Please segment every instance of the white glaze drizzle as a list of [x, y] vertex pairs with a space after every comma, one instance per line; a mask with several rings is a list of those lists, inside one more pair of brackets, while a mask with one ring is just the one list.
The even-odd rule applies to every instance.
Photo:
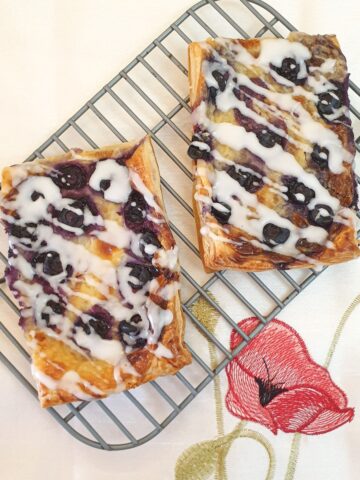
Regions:
[[[36, 368], [32, 363], [31, 368], [32, 373], [36, 381], [44, 385], [50, 390], [61, 389], [73, 395], [81, 400], [90, 400], [97, 396], [101, 397], [105, 394], [99, 389], [81, 377], [74, 371], [67, 371], [60, 379], [56, 380]], [[93, 395], [86, 393], [81, 389], [80, 384], [90, 391]]]
[[144, 196], [146, 203], [152, 207], [155, 211], [161, 213], [163, 217], [163, 214], [162, 210], [160, 207], [157, 203], [154, 196], [144, 183], [138, 173], [131, 169], [130, 174], [130, 178], [136, 189], [137, 190]]
[[[36, 175], [27, 177], [19, 168], [12, 183], [17, 186], [17, 194], [9, 200], [2, 200], [2, 208], [8, 211], [15, 211], [19, 216], [15, 224], [28, 228], [36, 237], [29, 239], [10, 235], [9, 240], [14, 254], [9, 258], [9, 266], [20, 272], [20, 278], [13, 283], [13, 288], [20, 293], [27, 304], [22, 310], [23, 320], [34, 318], [37, 326], [50, 336], [67, 344], [83, 355], [103, 360], [114, 366], [114, 377], [118, 385], [117, 389], [121, 390], [122, 373], [138, 374], [128, 361], [126, 355], [134, 350], [129, 344], [124, 347], [117, 337], [103, 339], [91, 325], [92, 315], [85, 313], [70, 302], [65, 302], [64, 307], [88, 326], [89, 334], [80, 326], [75, 326], [66, 313], [60, 314], [53, 311], [48, 302], [58, 303], [60, 298], [79, 298], [91, 305], [97, 305], [107, 311], [113, 318], [115, 322], [128, 321], [136, 314], [140, 315], [141, 321], [137, 323], [140, 333], [139, 338], [147, 339], [148, 343], [156, 344], [163, 328], [173, 320], [172, 312], [159, 306], [149, 299], [149, 292], [169, 302], [178, 291], [178, 282], [173, 281], [161, 288], [155, 278], [136, 291], [131, 288], [128, 281], [136, 285], [140, 281], [130, 275], [131, 269], [126, 264], [135, 260], [128, 254], [123, 254], [120, 265], [114, 266], [112, 262], [93, 254], [82, 244], [74, 241], [55, 231], [51, 224], [79, 236], [84, 235], [82, 228], [65, 225], [52, 215], [50, 206], [58, 211], [65, 208], [77, 215], [83, 215], [83, 226], [92, 225], [102, 227], [93, 231], [89, 235], [120, 249], [128, 249], [141, 258], [142, 254], [139, 248], [141, 234], [137, 234], [114, 220], [105, 220], [99, 215], [92, 214], [87, 205], [83, 210], [73, 204], [76, 199], [63, 197], [59, 188], [48, 176]], [[110, 180], [110, 185], [102, 194], [109, 202], [122, 203], [127, 201], [133, 185], [144, 197], [146, 202], [154, 211], [147, 214], [149, 220], [159, 225], [166, 222], [161, 208], [150, 191], [136, 172], [118, 164], [114, 159], [98, 162], [88, 184], [96, 191], [100, 191], [100, 180]], [[81, 399], [92, 398], [81, 390], [80, 383], [95, 394], [102, 394], [74, 372], [67, 372], [58, 382], [34, 368], [34, 377], [49, 388], [63, 388]], [[153, 256], [152, 262], [155, 267], [178, 271], [177, 247], [166, 249], [149, 244], [145, 246], [145, 254]], [[55, 275], [45, 274], [42, 262], [31, 263], [22, 255], [21, 250], [35, 252], [37, 256], [49, 252], [57, 252], [63, 271]], [[100, 301], [98, 297], [76, 290], [75, 285], [85, 280], [87, 285], [95, 287], [106, 299]], [[35, 273], [47, 281], [54, 290], [54, 294], [45, 294], [43, 285], [33, 281]], [[171, 352], [163, 346], [153, 351], [154, 355], [171, 358]], [[2, 220], [10, 224], [14, 223], [14, 216], [2, 212]], [[67, 280], [66, 265], [72, 266], [71, 280]], [[36, 173], [44, 173], [44, 167], [35, 167]], [[39, 192], [35, 200], [31, 199], [34, 191]], [[121, 297], [109, 292], [119, 290]], [[29, 227], [28, 223], [34, 223], [37, 227]], [[37, 223], [44, 220], [48, 224]]]
[[110, 180], [110, 186], [103, 193], [105, 199], [109, 201], [117, 203], [126, 202], [131, 191], [129, 179], [129, 172], [126, 166], [119, 165], [114, 159], [108, 159], [97, 162], [95, 170], [91, 177], [90, 176], [89, 185], [95, 190], [100, 192], [100, 182], [103, 180]]
[[[253, 236], [261, 241], [263, 238], [263, 227], [268, 223], [272, 223], [281, 227], [289, 229], [290, 233], [289, 239], [283, 244], [277, 245], [271, 249], [281, 254], [295, 256], [299, 253], [295, 245], [300, 238], [305, 238], [310, 241], [323, 244], [327, 237], [327, 231], [319, 227], [311, 226], [302, 229], [297, 227], [291, 222], [285, 218], [280, 216], [276, 211], [266, 206], [258, 201], [256, 195], [248, 192], [235, 180], [228, 175], [225, 171], [217, 171], [215, 183], [213, 188], [214, 195], [221, 201], [226, 203], [231, 206], [232, 211], [229, 223]], [[233, 200], [235, 195], [238, 200]]]
[[246, 131], [244, 127], [228, 123], [214, 123], [206, 118], [205, 122], [203, 119], [202, 125], [209, 131], [210, 131], [216, 140], [238, 151], [245, 148], [256, 155], [263, 159], [268, 168], [281, 174], [296, 177], [307, 186], [313, 189], [316, 195], [309, 205], [310, 209], [315, 203], [327, 203], [334, 209], [339, 208], [339, 200], [331, 196], [314, 175], [306, 172], [291, 154], [283, 150], [281, 146], [276, 144], [271, 148], [267, 148], [261, 145], [255, 133]]
[[160, 342], [158, 342], [157, 348], [154, 350], [150, 350], [153, 354], [159, 358], [166, 358], [170, 359], [174, 357], [173, 353], [166, 347]]
[[[332, 173], [340, 173], [344, 170], [343, 162], [352, 162], [353, 155], [345, 149], [341, 141], [335, 133], [313, 118], [295, 97], [302, 96], [317, 104], [319, 94], [329, 91], [331, 96], [336, 87], [322, 75], [335, 70], [336, 59], [328, 59], [319, 67], [310, 69], [308, 75], [305, 62], [311, 57], [310, 51], [302, 43], [275, 39], [264, 39], [260, 41], [260, 55], [255, 59], [243, 45], [224, 39], [215, 39], [217, 43], [226, 49], [231, 60], [242, 64], [249, 68], [260, 67], [266, 72], [271, 74], [277, 82], [292, 89], [280, 92], [260, 86], [246, 75], [235, 71], [231, 64], [207, 43], [201, 45], [211, 53], [212, 61], [205, 60], [201, 66], [207, 86], [217, 88], [216, 109], [225, 112], [237, 109], [244, 115], [295, 145], [308, 153], [312, 151], [312, 143], [327, 148], [329, 152], [328, 165]], [[326, 244], [328, 235], [327, 231], [319, 227], [298, 228], [288, 220], [259, 202], [256, 195], [250, 193], [224, 171], [212, 171], [205, 167], [198, 166], [195, 174], [200, 177], [208, 177], [211, 186], [204, 187], [199, 184], [194, 196], [197, 201], [205, 205], [214, 206], [219, 212], [228, 210], [218, 203], [214, 203], [212, 198], [231, 206], [231, 216], [227, 222], [255, 237], [250, 243], [269, 251], [269, 246], [263, 243], [263, 226], [269, 222], [289, 230], [290, 234], [287, 241], [270, 249], [278, 253], [293, 256], [300, 260], [306, 258], [296, 247], [297, 240], [303, 238], [315, 243]], [[294, 177], [314, 192], [314, 197], [308, 204], [309, 210], [320, 204], [328, 205], [335, 213], [334, 221], [353, 222], [354, 212], [349, 209], [341, 208], [339, 200], [331, 195], [321, 184], [315, 176], [305, 171], [295, 158], [278, 144], [266, 149], [260, 142], [257, 135], [241, 126], [230, 123], [211, 121], [207, 114], [207, 103], [203, 100], [193, 112], [193, 123], [198, 125], [220, 143], [237, 151], [246, 149], [263, 160], [268, 169], [290, 177]], [[241, 90], [260, 110], [264, 110], [277, 118], [282, 119], [285, 112], [288, 126], [301, 137], [296, 140], [262, 116], [247, 106], [246, 102], [238, 99], [234, 93], [234, 88], [244, 86], [252, 91], [263, 96], [271, 101], [271, 106], [258, 98], [252, 96], [245, 90]], [[297, 85], [278, 74], [271, 66], [281, 67], [284, 58], [294, 58], [299, 66], [298, 79], [304, 79], [310, 90]], [[226, 230], [220, 225], [209, 222], [202, 226], [201, 233], [219, 241], [241, 244], [242, 237], [237, 242], [216, 234], [212, 228]], [[271, 181], [267, 176], [261, 179], [276, 193], [287, 200], [286, 187]], [[213, 75], [214, 70], [227, 74], [225, 88], [219, 90], [217, 80]], [[211, 153], [215, 160], [231, 165], [237, 164], [223, 156], [214, 148]], [[342, 106], [332, 115], [326, 115], [329, 121], [348, 114], [346, 106]], [[200, 150], [204, 149], [195, 138], [192, 145]], [[296, 197], [301, 201], [304, 196], [300, 193]], [[241, 171], [248, 168], [241, 165]], [[251, 171], [252, 175], [257, 175], [256, 171]]]
[[[299, 86], [293, 86], [293, 93], [271, 91], [254, 83], [250, 78], [243, 74], [235, 72], [231, 65], [225, 66], [230, 73], [230, 78], [224, 91], [219, 93], [217, 99], [217, 105], [220, 110], [226, 111], [232, 108], [237, 108], [246, 115], [259, 122], [259, 116], [255, 113], [250, 114], [248, 109], [245, 104], [237, 99], [233, 92], [233, 84], [232, 79], [236, 77], [238, 85], [243, 85], [255, 92], [266, 97], [276, 105], [279, 111], [278, 115], [281, 119], [281, 111], [289, 112], [297, 115], [296, 124], [301, 136], [310, 142], [329, 149], [329, 168], [334, 173], [341, 173], [343, 170], [343, 161], [351, 162], [353, 158], [351, 154], [345, 149], [337, 135], [331, 130], [327, 128], [320, 122], [316, 121], [294, 97], [298, 95], [305, 96], [311, 100], [316, 102], [317, 96]], [[206, 81], [209, 86], [213, 86], [217, 83], [212, 75], [212, 71], [217, 69], [217, 65], [205, 61], [203, 67]], [[193, 122], [201, 124], [201, 120], [206, 118], [206, 105], [204, 101], [193, 113]], [[281, 135], [281, 130], [276, 128], [264, 119], [263, 123], [276, 133]], [[341, 111], [333, 114], [339, 116], [345, 111], [345, 107], [342, 107]], [[255, 103], [263, 105], [258, 99], [254, 99]], [[334, 119], [330, 115], [329, 120]]]

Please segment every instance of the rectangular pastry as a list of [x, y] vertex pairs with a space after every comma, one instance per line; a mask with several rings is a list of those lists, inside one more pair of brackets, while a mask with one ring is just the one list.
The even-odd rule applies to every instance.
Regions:
[[183, 342], [184, 322], [179, 296], [179, 276], [177, 247], [166, 220], [160, 187], [158, 168], [150, 140], [146, 138], [138, 143], [126, 143], [92, 151], [75, 149], [63, 155], [5, 168], [2, 173], [1, 211], [2, 221], [9, 236], [9, 260], [5, 279], [20, 304], [20, 323], [31, 351], [33, 374], [37, 382], [40, 402], [43, 408], [78, 400], [100, 399], [114, 392], [135, 387], [160, 375], [171, 374], [190, 362], [190, 355]]
[[187, 154], [194, 160], [195, 173], [194, 188], [194, 207], [202, 259], [206, 270], [235, 269], [253, 271], [307, 267], [342, 262], [359, 256], [360, 252], [356, 236], [357, 193], [353, 165], [355, 150], [353, 133], [349, 116], [348, 77], [346, 62], [335, 35], [310, 35], [292, 32], [287, 39], [263, 39], [235, 40], [217, 38], [189, 45], [189, 77], [194, 135]]

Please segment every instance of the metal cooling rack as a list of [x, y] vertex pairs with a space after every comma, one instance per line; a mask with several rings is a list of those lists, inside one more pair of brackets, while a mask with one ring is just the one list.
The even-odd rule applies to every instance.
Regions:
[[[162, 184], [172, 229], [183, 252], [182, 272], [183, 282], [183, 308], [188, 320], [188, 333], [187, 344], [193, 356], [193, 364], [172, 377], [161, 378], [137, 389], [96, 402], [81, 402], [48, 409], [49, 414], [72, 435], [89, 446], [106, 450], [123, 450], [143, 444], [158, 434], [194, 399], [247, 343], [255, 335], [321, 273], [312, 270], [302, 271], [300, 276], [293, 272], [279, 271], [271, 274], [278, 276], [269, 283], [266, 274], [219, 272], [205, 278], [200, 265], [196, 274], [192, 273], [185, 260], [190, 256], [199, 257], [194, 234], [186, 232], [186, 223], [172, 218], [169, 203], [189, 218], [193, 231], [192, 210], [184, 192], [179, 191], [164, 174]], [[265, 34], [281, 37], [296, 29], [279, 13], [261, 0], [202, 0], [189, 9], [93, 97], [29, 157], [27, 162], [51, 153], [68, 150], [68, 141], [74, 142], [70, 146], [99, 147], [93, 138], [101, 131], [107, 130], [113, 140], [126, 141], [126, 137], [138, 137], [146, 133], [150, 135], [156, 147], [158, 156], [166, 158], [160, 166], [162, 172], [171, 169], [173, 179], [182, 174], [191, 183], [191, 168], [185, 153], [190, 140], [190, 128], [185, 59], [186, 44], [196, 39], [219, 36], [261, 37]], [[7, 351], [12, 347], [15, 353], [9, 356], [0, 351], [0, 360], [33, 396], [37, 397], [36, 391], [28, 378], [28, 353], [6, 325], [0, 321], [1, 341]], [[190, 308], [201, 296], [215, 308], [228, 328], [235, 328], [244, 340], [235, 350], [229, 351], [226, 344], [196, 318]], [[262, 323], [248, 336], [238, 328], [236, 322], [227, 312], [227, 299], [230, 294], [237, 303], [238, 309], [258, 317]], [[215, 368], [203, 357], [199, 342], [205, 338], [217, 348], [219, 361]], [[133, 75], [139, 66], [156, 83], [155, 94], [152, 99], [145, 80], [139, 85]], [[18, 309], [9, 296], [1, 278], [0, 298], [18, 315]], [[209, 292], [221, 286], [223, 303], [217, 304]], [[157, 67], [153, 61], [154, 54], [167, 62], [166, 68]], [[171, 106], [163, 108], [159, 102], [160, 94], [169, 97]], [[356, 117], [354, 126], [359, 128], [360, 113], [352, 103], [351, 112]], [[351, 94], [359, 101], [360, 89], [350, 81]], [[169, 82], [170, 65], [177, 70], [177, 81]], [[161, 404], [160, 415], [154, 413], [151, 400]], [[124, 96], [118, 91], [121, 84], [132, 91]], [[150, 109], [157, 119], [150, 118], [143, 114], [144, 108]], [[287, 287], [275, 292], [274, 285], [281, 281]], [[120, 110], [126, 115], [126, 122], [119, 126]], [[262, 307], [250, 295], [255, 291], [256, 299], [263, 297]], [[182, 394], [174, 398], [174, 383], [177, 389], [182, 389]], [[104, 100], [114, 102], [110, 109], [104, 108]], [[83, 118], [90, 113], [93, 117], [84, 124]], [[7, 258], [0, 252], [0, 260], [6, 265]], [[200, 336], [191, 334], [191, 324]], [[360, 152], [360, 136], [357, 140], [357, 148]], [[214, 30], [213, 23], [221, 26]], [[183, 111], [185, 121], [181, 121]], [[177, 147], [179, 140], [183, 146]], [[139, 430], [138, 425], [146, 427]]]

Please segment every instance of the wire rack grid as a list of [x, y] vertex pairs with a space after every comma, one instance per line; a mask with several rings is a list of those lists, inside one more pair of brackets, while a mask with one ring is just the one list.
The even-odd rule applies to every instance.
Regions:
[[[187, 345], [193, 356], [193, 364], [169, 379], [159, 379], [137, 389], [101, 401], [89, 402], [84, 401], [48, 409], [48, 413], [74, 437], [92, 447], [107, 450], [123, 450], [143, 444], [161, 432], [212, 380], [265, 325], [309, 285], [322, 272], [311, 270], [292, 272], [282, 271], [261, 274], [232, 272], [217, 272], [209, 276], [202, 271], [194, 233], [190, 195], [191, 167], [185, 153], [191, 134], [187, 91], [186, 44], [202, 38], [221, 36], [260, 37], [266, 34], [281, 37], [296, 29], [279, 13], [261, 0], [202, 0], [189, 9], [107, 84], [30, 156], [26, 161], [67, 150], [69, 146], [98, 147], [98, 142], [121, 141], [146, 134], [150, 135], [155, 145], [162, 175], [161, 179], [171, 227], [181, 249], [183, 308], [187, 318]], [[28, 374], [29, 356], [15, 330], [1, 320], [0, 325], [1, 342], [0, 360], [33, 396], [38, 396]], [[199, 299], [205, 300], [216, 310], [227, 328], [222, 340], [195, 315], [192, 308]], [[248, 336], [241, 330], [229, 312], [228, 304], [235, 311], [257, 316], [260, 321], [259, 326]], [[351, 107], [355, 128], [360, 125], [360, 113], [354, 106], [360, 98], [360, 89], [350, 81], [351, 93], [354, 97]], [[200, 341], [211, 342], [218, 351], [216, 366], [209, 364]], [[232, 352], [227, 348], [230, 328], [235, 328], [244, 339]], [[17, 317], [19, 312], [12, 300], [2, 277], [0, 296]], [[217, 303], [212, 294], [218, 290], [223, 302]], [[160, 95], [169, 99], [164, 107], [159, 100]], [[171, 69], [175, 69], [174, 80], [169, 81]], [[6, 256], [0, 252], [0, 260], [6, 265]], [[11, 346], [16, 353], [6, 354]], [[182, 177], [181, 185], [177, 184], [177, 177]], [[359, 152], [360, 143], [358, 136], [356, 145]], [[182, 393], [174, 397], [174, 390]], [[11, 326], [17, 323], [11, 318]]]

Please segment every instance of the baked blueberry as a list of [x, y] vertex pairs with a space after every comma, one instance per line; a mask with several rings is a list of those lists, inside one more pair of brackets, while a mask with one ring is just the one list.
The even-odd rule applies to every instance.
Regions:
[[75, 322], [74, 324], [73, 333], [77, 332], [75, 327], [81, 327], [87, 335], [90, 335], [91, 333], [91, 329], [87, 322], [86, 324], [81, 318], [78, 318]]
[[74, 270], [73, 266], [68, 264], [65, 269], [66, 271], [66, 275], [68, 278], [72, 276], [74, 272]]
[[50, 314], [48, 313], [42, 312], [41, 317], [42, 320], [46, 322], [47, 325], [49, 325], [50, 321]]
[[145, 338], [139, 337], [136, 341], [134, 345], [132, 346], [136, 348], [141, 348], [145, 347], [147, 343], [147, 339]]
[[36, 241], [36, 237], [34, 234], [35, 228], [35, 224], [26, 224], [26, 226], [22, 226], [15, 224], [11, 224], [10, 229], [10, 233], [11, 235], [20, 239], [28, 239], [32, 241]]
[[215, 87], [212, 86], [208, 88], [208, 101], [213, 104], [216, 105], [216, 98], [218, 91], [219, 90]]
[[37, 191], [33, 191], [31, 195], [31, 200], [35, 202], [36, 201], [40, 198], [45, 198], [45, 196], [41, 193]]
[[89, 325], [88, 324], [84, 322], [80, 319], [75, 324], [76, 327], [80, 327], [83, 328], [84, 332], [88, 335], [92, 334], [91, 333], [91, 329]]
[[275, 267], [276, 269], [281, 271], [288, 270], [289, 268], [289, 263], [283, 262], [278, 262], [280, 263], [275, 263]]
[[157, 249], [161, 248], [161, 244], [158, 239], [154, 233], [148, 230], [141, 235], [139, 242], [139, 246], [140, 250], [144, 257], [150, 259], [154, 254]]
[[202, 134], [204, 135], [198, 134], [194, 134], [192, 138], [192, 142], [189, 146], [187, 153], [193, 160], [201, 159], [206, 160], [210, 160], [210, 153], [211, 149], [209, 143], [209, 134]]
[[268, 128], [264, 127], [257, 133], [257, 137], [261, 145], [267, 148], [271, 148], [277, 143], [281, 143], [281, 137], [280, 137], [276, 134], [270, 130]]
[[302, 253], [306, 255], [312, 255], [321, 253], [325, 247], [317, 243], [311, 242], [310, 242], [305, 238], [300, 238], [296, 243], [296, 248]]
[[225, 90], [228, 78], [229, 78], [229, 73], [227, 72], [223, 72], [223, 73], [217, 70], [216, 70], [212, 72], [212, 75], [218, 84], [219, 88], [221, 92]]
[[146, 215], [146, 211], [147, 205], [145, 200], [143, 196], [140, 192], [136, 191], [132, 191], [124, 207], [124, 217], [126, 226], [130, 229], [137, 231], [143, 224]]
[[141, 322], [142, 322], [142, 317], [138, 314], [133, 315], [130, 319], [130, 322], [133, 323], [137, 324]]
[[99, 184], [99, 185], [101, 191], [105, 191], [110, 187], [111, 183], [112, 182], [108, 179], [102, 179]]
[[72, 210], [66, 209], [68, 208], [63, 208], [59, 215], [58, 220], [60, 222], [66, 225], [76, 228], [80, 228], [83, 226], [84, 220], [84, 214], [82, 213], [78, 213]]
[[288, 57], [282, 61], [281, 67], [277, 67], [271, 64], [271, 68], [276, 71], [277, 74], [285, 78], [294, 83], [296, 83], [298, 79], [298, 75], [300, 70], [300, 66], [296, 61], [294, 58]]
[[321, 115], [331, 115], [338, 109], [342, 106], [342, 102], [340, 96], [336, 90], [330, 90], [332, 91], [325, 92], [318, 94], [318, 101], [317, 106], [318, 110]]
[[322, 204], [318, 204], [313, 209], [309, 211], [308, 215], [308, 219], [311, 224], [321, 227], [325, 229], [329, 228], [333, 222], [334, 213], [332, 209], [328, 205]]
[[36, 267], [36, 264], [41, 263], [43, 264], [43, 273], [47, 275], [52, 276], [58, 275], [63, 272], [63, 267], [61, 261], [60, 256], [57, 252], [53, 251], [44, 252], [35, 256], [31, 262], [34, 268]]
[[58, 165], [52, 173], [52, 178], [55, 184], [59, 187], [65, 189], [70, 189], [77, 190], [82, 188], [86, 185], [87, 181], [87, 176], [83, 168], [78, 165], [72, 165], [65, 164], [61, 165]]
[[57, 252], [53, 251], [51, 251], [46, 253], [44, 258], [43, 265], [43, 272], [47, 275], [54, 276], [59, 274], [63, 272], [63, 269], [61, 261], [60, 256]]
[[288, 239], [290, 235], [290, 231], [286, 228], [280, 227], [272, 223], [269, 223], [264, 226], [263, 231], [263, 236], [266, 243], [271, 247], [281, 244], [285, 243]]
[[140, 289], [148, 282], [153, 278], [158, 275], [158, 271], [155, 267], [148, 265], [139, 264], [133, 263], [128, 263], [127, 266], [132, 268], [129, 275], [137, 280], [137, 282], [132, 281], [128, 281], [129, 284], [133, 289], [138, 290]]
[[47, 304], [46, 305], [51, 308], [52, 311], [57, 314], [61, 315], [63, 314], [65, 310], [64, 306], [60, 303], [51, 299], [47, 302]]
[[260, 189], [263, 185], [262, 179], [255, 175], [251, 173], [240, 168], [236, 169], [234, 165], [228, 168], [227, 173], [249, 192], [254, 193]]
[[215, 200], [211, 208], [211, 213], [217, 220], [220, 224], [227, 224], [231, 215], [231, 207], [227, 204], [223, 202], [219, 202]]
[[316, 163], [321, 169], [327, 168], [328, 166], [329, 154], [329, 150], [325, 147], [321, 147], [320, 145], [316, 144], [315, 144], [312, 151], [311, 156], [312, 161]]
[[103, 318], [99, 316], [91, 318], [88, 322], [88, 326], [89, 324], [99, 336], [104, 339], [107, 338], [111, 325]]
[[129, 323], [128, 321], [122, 320], [119, 324], [119, 331], [120, 335], [126, 334], [127, 335], [131, 336], [135, 336], [139, 334], [140, 332], [139, 328], [131, 323], [131, 319]]
[[51, 299], [47, 301], [45, 308], [47, 308], [47, 311], [43, 311], [41, 314], [41, 319], [45, 321], [48, 326], [49, 326], [50, 322], [50, 317], [49, 308], [55, 314], [62, 315], [64, 314], [65, 308], [60, 302], [60, 298], [59, 301], [56, 301]]
[[290, 201], [293, 203], [301, 205], [307, 205], [315, 196], [315, 191], [310, 188], [306, 186], [302, 183], [294, 179], [287, 184], [288, 188], [287, 195]]

